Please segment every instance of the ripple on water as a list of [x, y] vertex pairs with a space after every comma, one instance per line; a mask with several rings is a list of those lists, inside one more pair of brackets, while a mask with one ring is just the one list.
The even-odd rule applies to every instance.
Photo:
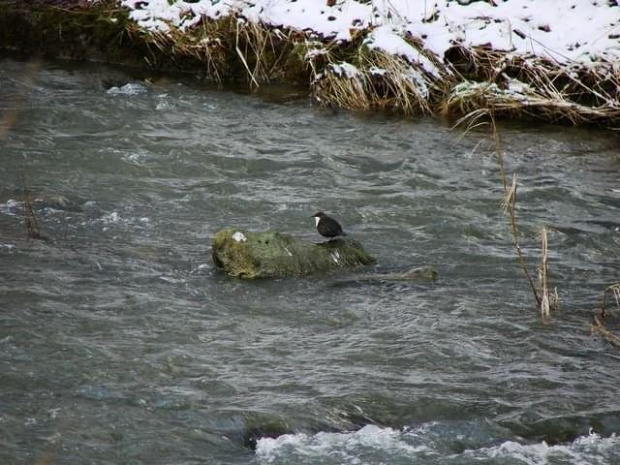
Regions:
[[[543, 325], [516, 259], [500, 203], [503, 191], [493, 148], [476, 133], [461, 137], [431, 118], [412, 120], [321, 111], [304, 100], [274, 104], [257, 96], [212, 91], [190, 82], [146, 81], [94, 66], [75, 69], [43, 65], [34, 85], [23, 80], [25, 63], [1, 60], [0, 96], [14, 106], [14, 94], [27, 95], [22, 113], [5, 138], [0, 175], [0, 289], [3, 317], [0, 326], [0, 359], [6, 368], [0, 379], [0, 462], [36, 463], [49, 438], [67, 462], [203, 463], [380, 463], [616, 463], [619, 459], [617, 400], [617, 356], [603, 339], [589, 335], [588, 324], [604, 287], [617, 278], [619, 196], [617, 138], [599, 131], [526, 125], [501, 125], [506, 172], [518, 174], [517, 214], [522, 248], [535, 275], [541, 225], [548, 226], [552, 286], [558, 286], [563, 308]], [[250, 282], [230, 279], [215, 270], [208, 253], [211, 236], [223, 226], [277, 231], [319, 241], [310, 215], [318, 209], [329, 211], [379, 260], [373, 271], [388, 272], [426, 265], [436, 266], [440, 278], [434, 283], [368, 283], [352, 274]], [[49, 200], [34, 208], [48, 241], [28, 240], [24, 225], [22, 172], [25, 166], [32, 197]], [[50, 195], [69, 199], [69, 206], [49, 203]], [[101, 83], [107, 76], [119, 82], [108, 90]]]

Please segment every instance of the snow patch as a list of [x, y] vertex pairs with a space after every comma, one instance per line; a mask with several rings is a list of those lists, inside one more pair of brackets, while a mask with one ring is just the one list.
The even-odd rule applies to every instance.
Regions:
[[237, 242], [247, 242], [247, 238], [242, 232], [238, 231], [232, 235], [232, 239], [236, 241]]
[[374, 28], [368, 45], [422, 64], [425, 70], [433, 75], [434, 66], [401, 37], [407, 33], [422, 40], [425, 47], [441, 59], [447, 49], [458, 44], [466, 46], [488, 46], [494, 49], [548, 57], [561, 63], [578, 62], [583, 64], [612, 63], [620, 61], [620, 8], [609, 1], [585, 0], [571, 2], [564, 0], [517, 0], [494, 2], [474, 2], [465, 6], [453, 0], [437, 0], [433, 2], [423, 2], [419, 0], [392, 0], [385, 2], [360, 3], [354, 0], [342, 0], [330, 7], [325, 1], [311, 0], [255, 0], [251, 2], [240, 0], [215, 1], [211, 0], [199, 0], [191, 3], [180, 0], [120, 0], [121, 5], [130, 10], [130, 18], [147, 30], [168, 32], [172, 26], [184, 31], [196, 25], [204, 18], [212, 20], [233, 14], [245, 21], [281, 28], [289, 28], [307, 32], [311, 36], [327, 38], [339, 41], [349, 41], [355, 31]]
[[329, 67], [334, 74], [339, 77], [345, 77], [351, 79], [358, 78], [361, 74], [358, 68], [349, 63], [343, 62], [339, 64], [330, 64]]

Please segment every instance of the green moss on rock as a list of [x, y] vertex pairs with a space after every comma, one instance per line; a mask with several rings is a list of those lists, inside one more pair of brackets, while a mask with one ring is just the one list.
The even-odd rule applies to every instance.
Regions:
[[250, 232], [242, 229], [226, 228], [216, 233], [212, 241], [212, 256], [215, 264], [231, 276], [248, 279], [270, 277], [302, 276], [314, 273], [353, 268], [373, 264], [375, 260], [364, 249], [360, 243], [352, 239], [346, 238], [319, 243], [312, 243], [292, 236], [271, 231], [263, 232]]

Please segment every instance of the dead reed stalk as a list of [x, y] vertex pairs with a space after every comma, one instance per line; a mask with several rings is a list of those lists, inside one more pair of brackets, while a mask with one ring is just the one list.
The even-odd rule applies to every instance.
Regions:
[[611, 295], [616, 305], [616, 309], [620, 310], [620, 283], [616, 283], [609, 286], [604, 290], [600, 310], [600, 314], [593, 317], [593, 321], [590, 326], [591, 334], [597, 333], [601, 334], [606, 340], [616, 347], [620, 347], [620, 337], [617, 336], [606, 327], [605, 320], [610, 316], [610, 312], [607, 309], [607, 301], [608, 295]]
[[549, 322], [551, 310], [558, 309], [559, 301], [556, 288], [550, 295], [549, 290], [548, 269], [548, 237], [547, 228], [543, 227], [541, 231], [541, 253], [538, 270], [538, 279], [536, 284], [529, 270], [526, 258], [522, 250], [516, 210], [517, 200], [517, 190], [516, 173], [509, 184], [506, 171], [499, 133], [496, 124], [494, 109], [477, 109], [463, 117], [456, 122], [455, 126], [465, 125], [465, 133], [484, 124], [489, 124], [491, 136], [494, 144], [494, 151], [500, 172], [500, 179], [502, 183], [504, 194], [502, 201], [502, 208], [508, 220], [513, 244], [519, 264], [530, 288], [538, 309], [544, 322]]
[[251, 22], [241, 22], [236, 23], [235, 40], [235, 51], [248, 74], [251, 85], [254, 89], [258, 88], [260, 83], [268, 83], [281, 72], [282, 65], [286, 58], [288, 53], [294, 46], [293, 33], [286, 34], [279, 29], [271, 29], [264, 25]]
[[539, 306], [543, 320], [549, 321], [551, 310], [556, 310], [559, 305], [559, 300], [556, 287], [550, 295], [548, 281], [548, 236], [547, 229], [544, 225], [541, 231], [541, 252], [538, 270], [538, 292], [541, 300]]
[[550, 318], [550, 311], [557, 309], [558, 305], [557, 288], [551, 296], [549, 294], [548, 275], [548, 239], [547, 228], [543, 226], [541, 233], [541, 252], [538, 270], [538, 282], [534, 283], [519, 241], [519, 232], [516, 214], [517, 191], [516, 176], [517, 175], [513, 174], [511, 185], [508, 185], [501, 147], [501, 143], [496, 125], [493, 110], [489, 113], [492, 135], [495, 145], [495, 153], [500, 169], [500, 173], [505, 195], [503, 201], [504, 213], [508, 216], [513, 243], [517, 256], [517, 258], [535, 299], [538, 308], [541, 314], [543, 321], [548, 322]]
[[599, 333], [611, 344], [616, 347], [620, 347], [620, 338], [613, 333], [607, 329], [604, 323], [604, 318], [599, 315], [594, 315], [593, 322], [590, 326], [591, 334]]
[[616, 283], [609, 286], [604, 290], [601, 306], [601, 317], [605, 317], [607, 312], [606, 307], [606, 300], [608, 295], [610, 294], [612, 295], [618, 309], [620, 309], [620, 283]]
[[26, 180], [26, 176], [22, 173], [22, 186], [24, 193], [23, 200], [24, 222], [29, 238], [34, 239], [46, 239], [41, 232], [40, 224], [36, 213], [33, 207], [30, 194], [30, 190]]

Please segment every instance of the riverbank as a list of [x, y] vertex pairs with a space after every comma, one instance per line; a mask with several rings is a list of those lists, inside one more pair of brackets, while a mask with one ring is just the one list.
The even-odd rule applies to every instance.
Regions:
[[615, 0], [578, 2], [518, 0], [495, 2], [441, 0], [434, 3], [410, 0], [374, 1], [331, 0], [223, 1], [201, 0], [191, 2], [160, 0], [39, 0], [27, 6], [18, 1], [1, 2], [0, 47], [75, 59], [113, 62], [156, 69], [188, 71], [214, 82], [246, 81], [252, 89], [269, 82], [294, 83], [306, 87], [313, 99], [324, 105], [364, 111], [385, 110], [409, 115], [420, 113], [456, 117], [492, 112], [496, 117], [535, 118], [550, 122], [598, 125], [614, 129], [620, 128], [620, 8]]

